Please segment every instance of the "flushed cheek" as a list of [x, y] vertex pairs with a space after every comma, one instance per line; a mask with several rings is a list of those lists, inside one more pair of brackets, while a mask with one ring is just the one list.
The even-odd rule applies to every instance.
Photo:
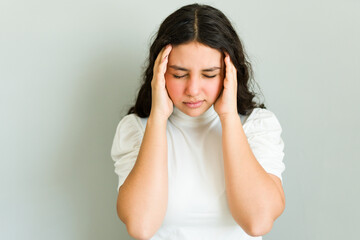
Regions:
[[184, 88], [182, 84], [178, 82], [171, 80], [167, 80], [166, 83], [166, 87], [170, 97], [172, 100], [173, 101], [181, 101], [181, 100], [183, 96], [183, 88]]
[[215, 99], [218, 97], [221, 91], [223, 86], [222, 81], [220, 81], [213, 84], [209, 85], [208, 84], [207, 91], [208, 96], [214, 100]]

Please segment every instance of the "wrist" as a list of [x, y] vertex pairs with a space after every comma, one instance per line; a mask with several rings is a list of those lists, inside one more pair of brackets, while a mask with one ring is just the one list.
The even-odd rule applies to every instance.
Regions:
[[230, 121], [239, 121], [240, 119], [239, 115], [237, 114], [239, 113], [225, 113], [227, 114], [223, 114], [219, 115], [220, 120], [222, 124], [223, 124]]
[[151, 111], [148, 119], [148, 123], [149, 122], [153, 124], [157, 124], [166, 125], [167, 123], [168, 117], [163, 114], [152, 112]]

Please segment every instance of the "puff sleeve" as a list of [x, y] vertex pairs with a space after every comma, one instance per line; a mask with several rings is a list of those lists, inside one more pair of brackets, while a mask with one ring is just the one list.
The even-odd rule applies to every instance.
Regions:
[[139, 151], [143, 135], [143, 130], [135, 114], [130, 114], [122, 118], [117, 127], [112, 146], [111, 151], [111, 156], [114, 162], [115, 172], [119, 178], [117, 190], [118, 192], [121, 185], [122, 185], [132, 169], [136, 161]]
[[254, 155], [266, 172], [276, 175], [282, 182], [282, 177], [281, 175], [285, 169], [285, 166], [283, 162], [284, 155], [284, 143], [281, 136], [282, 128], [277, 118], [274, 113], [269, 110], [260, 108], [256, 108], [252, 111], [254, 111], [249, 117], [243, 127], [248, 139], [248, 141]]

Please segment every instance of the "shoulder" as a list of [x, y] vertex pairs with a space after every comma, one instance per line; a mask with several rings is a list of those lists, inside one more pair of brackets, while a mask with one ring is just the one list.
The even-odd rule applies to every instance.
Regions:
[[113, 142], [112, 153], [113, 156], [117, 155], [122, 152], [132, 149], [138, 148], [141, 143], [142, 138], [144, 133], [144, 131], [141, 125], [141, 121], [139, 117], [135, 114], [131, 114], [124, 116], [120, 121], [117, 126], [116, 131]]
[[282, 132], [282, 128], [280, 123], [275, 113], [270, 110], [261, 108], [254, 108], [253, 110], [246, 120], [245, 124], [242, 126], [248, 131], [278, 131]]
[[126, 133], [132, 133], [136, 132], [143, 133], [144, 131], [143, 127], [142, 126], [142, 121], [140, 117], [133, 113], [125, 116], [119, 121], [116, 132], [119, 133], [125, 134]]
[[279, 121], [274, 112], [267, 109], [255, 108], [249, 116], [246, 122], [243, 126], [245, 132], [248, 139], [248, 141], [253, 153], [257, 160], [265, 170], [267, 172], [279, 177], [282, 182], [282, 173], [285, 169], [285, 164], [283, 163], [283, 159], [285, 155], [284, 150], [285, 144], [282, 138], [282, 128]]

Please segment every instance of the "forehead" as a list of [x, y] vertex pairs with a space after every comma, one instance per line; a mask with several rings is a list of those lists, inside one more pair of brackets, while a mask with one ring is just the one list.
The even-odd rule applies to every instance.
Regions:
[[190, 42], [192, 43], [182, 44], [173, 47], [169, 55], [169, 65], [175, 65], [180, 66], [189, 69], [202, 68], [215, 67], [213, 66], [222, 67], [222, 53], [218, 50], [202, 44], [197, 42]]

